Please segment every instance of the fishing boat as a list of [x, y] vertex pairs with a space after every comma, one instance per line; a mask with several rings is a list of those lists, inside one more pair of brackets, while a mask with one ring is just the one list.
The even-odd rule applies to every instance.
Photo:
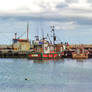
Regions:
[[49, 41], [44, 38], [46, 37], [43, 37], [43, 38], [39, 40], [39, 38], [40, 37], [36, 36], [36, 40], [34, 40], [32, 44], [33, 44], [33, 52], [29, 53], [28, 56], [29, 59], [57, 59], [61, 58], [64, 54], [64, 47], [63, 49], [64, 45], [62, 44], [55, 44], [56, 38], [54, 30], [54, 26], [52, 30], [53, 34], [53, 44], [49, 42]]
[[61, 58], [64, 54], [63, 47], [63, 45], [54, 45], [50, 44], [47, 40], [43, 39], [44, 40], [38, 40], [34, 41], [33, 45], [34, 43], [34, 48], [33, 52], [32, 52], [28, 54], [28, 58], [33, 59], [57, 59]]
[[88, 54], [89, 54], [88, 50], [84, 50], [84, 48], [77, 48], [75, 52], [72, 53], [72, 58], [75, 59], [87, 59], [88, 58]]

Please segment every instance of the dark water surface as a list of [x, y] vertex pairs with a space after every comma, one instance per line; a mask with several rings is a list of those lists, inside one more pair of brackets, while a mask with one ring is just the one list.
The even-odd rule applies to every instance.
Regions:
[[[92, 59], [82, 60], [62, 59], [60, 60], [54, 60], [42, 61], [38, 61], [23, 59], [0, 59], [0, 92], [92, 92]], [[25, 80], [26, 77], [29, 80]]]

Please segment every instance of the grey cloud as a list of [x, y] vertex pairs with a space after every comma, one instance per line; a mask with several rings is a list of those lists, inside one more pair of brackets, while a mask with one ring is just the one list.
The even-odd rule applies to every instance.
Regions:
[[92, 3], [92, 0], [87, 0], [88, 3]]
[[21, 21], [40, 21], [38, 22], [44, 21], [44, 22], [48, 21], [51, 22], [49, 21], [56, 22], [65, 22], [74, 21], [79, 25], [86, 25], [84, 26], [88, 25], [92, 25], [92, 19], [84, 18], [76, 16], [70, 17], [61, 16], [57, 15], [53, 15], [55, 16], [53, 18], [52, 15], [48, 15], [50, 16], [34, 16], [36, 17], [32, 16], [1, 16], [0, 19], [4, 21], [6, 20], [10, 20], [14, 21], [12, 20]]
[[62, 3], [62, 2], [55, 7], [57, 8], [65, 8], [69, 6], [65, 3]]
[[72, 17], [74, 18], [70, 18], [75, 21], [76, 21], [77, 24], [82, 25], [86, 25], [84, 26], [88, 25], [92, 25], [92, 19], [85, 18], [79, 17]]
[[[90, 13], [92, 13], [92, 11], [89, 12], [90, 11], [88, 11], [77, 9], [72, 9], [70, 12], [69, 9], [67, 13], [66, 11], [67, 15], [67, 16], [64, 16], [62, 12], [67, 10], [65, 9], [61, 9], [60, 7], [59, 11], [61, 11], [61, 13], [60, 15], [58, 11], [53, 12], [49, 11], [47, 12], [33, 13], [22, 14], [10, 15], [2, 15], [0, 16], [0, 20], [5, 20], [3, 21], [7, 20], [11, 20], [22, 21], [45, 21], [60, 22], [65, 22], [74, 21], [79, 25], [92, 25], [92, 18], [85, 17], [79, 16], [76, 15], [80, 14], [78, 15], [84, 14], [84, 15], [88, 13], [88, 12]], [[73, 15], [69, 16], [68, 15], [68, 13], [72, 14], [76, 14], [72, 16]]]
[[1, 16], [0, 19], [5, 21], [6, 20], [11, 20], [12, 19], [18, 21], [65, 21], [69, 19], [62, 17], [54, 15], [56, 16], [54, 17], [51, 16], [51, 15], [47, 17], [48, 16], [39, 16], [39, 15], [35, 17], [33, 16]]
[[77, 0], [64, 0], [68, 3], [77, 3], [79, 1]]
[[90, 4], [92, 8], [92, 0], [87, 0], [87, 3], [91, 3]]

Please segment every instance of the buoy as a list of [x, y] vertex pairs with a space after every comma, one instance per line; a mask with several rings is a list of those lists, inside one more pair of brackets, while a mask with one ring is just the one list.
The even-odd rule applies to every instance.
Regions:
[[27, 78], [25, 78], [25, 80], [30, 80]]

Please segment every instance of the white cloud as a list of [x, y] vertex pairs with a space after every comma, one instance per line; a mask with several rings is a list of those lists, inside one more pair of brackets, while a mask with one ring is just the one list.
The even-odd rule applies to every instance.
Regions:
[[38, 12], [45, 11], [42, 9], [45, 9], [54, 10], [57, 4], [61, 2], [64, 2], [64, 0], [0, 0], [0, 11], [3, 12], [11, 13], [18, 12], [23, 12], [24, 11], [25, 12], [24, 8], [28, 8], [28, 10], [31, 10], [27, 12]]
[[[40, 8], [37, 4], [36, 6], [36, 2], [33, 1], [35, 0], [0, 0], [0, 11], [2, 11], [8, 13], [13, 13], [19, 11], [21, 9], [22, 11], [22, 8], [29, 8], [30, 10], [30, 11], [34, 12], [32, 11], [37, 12], [41, 11], [40, 10]], [[19, 9], [19, 10], [18, 11], [18, 9]]]
[[[88, 17], [86, 16], [91, 17], [92, 15], [92, 4], [87, 1], [89, 0], [0, 0], [0, 15], [23, 15], [21, 16], [25, 15], [23, 16], [27, 15], [25, 16], [29, 15], [29, 16], [33, 14], [36, 16], [39, 16], [39, 14], [42, 15], [44, 15], [44, 11], [45, 13], [45, 14], [49, 16], [49, 15], [51, 11], [52, 15], [50, 16], [54, 17], [53, 14], [54, 14], [60, 16], [70, 16], [68, 17], [75, 16], [79, 16]], [[86, 10], [86, 12], [87, 13], [89, 14], [86, 14], [85, 15], [85, 11], [82, 10]], [[90, 13], [89, 11], [90, 9]]]
[[90, 3], [87, 2], [87, 0], [78, 0], [78, 2], [77, 3], [73, 3], [69, 4], [70, 9], [71, 8], [84, 9], [88, 9], [92, 8]]

